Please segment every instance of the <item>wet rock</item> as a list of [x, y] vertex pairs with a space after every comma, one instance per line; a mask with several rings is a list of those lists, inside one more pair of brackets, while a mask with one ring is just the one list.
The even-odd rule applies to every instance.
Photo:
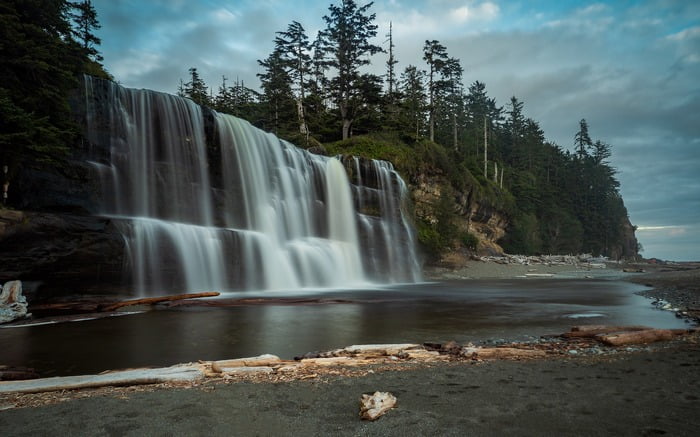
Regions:
[[[124, 291], [126, 280], [123, 276], [125, 247], [124, 240], [117, 227], [117, 221], [105, 218], [65, 214], [39, 213], [24, 213], [22, 221], [10, 223], [0, 235], [0, 281], [19, 279], [25, 283], [25, 294], [34, 303], [62, 294], [105, 294], [111, 291], [118, 292]], [[41, 280], [30, 288], [28, 282]]]

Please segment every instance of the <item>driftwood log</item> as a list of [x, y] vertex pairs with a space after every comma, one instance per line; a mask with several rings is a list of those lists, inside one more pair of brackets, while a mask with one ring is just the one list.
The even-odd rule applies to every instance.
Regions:
[[602, 334], [608, 334], [618, 332], [631, 332], [648, 330], [653, 328], [642, 326], [618, 326], [596, 325], [581, 325], [581, 326], [573, 326], [569, 332], [562, 334], [563, 337], [568, 338], [596, 338], [597, 335]]
[[648, 329], [648, 330], [625, 332], [620, 332], [609, 334], [600, 334], [596, 337], [605, 344], [613, 346], [618, 346], [636, 344], [643, 344], [661, 341], [665, 341], [673, 339], [675, 335], [672, 330], [664, 329]]
[[462, 355], [468, 358], [477, 359], [515, 359], [540, 358], [547, 356], [545, 350], [524, 349], [509, 347], [495, 347], [491, 348], [475, 347], [465, 347], [462, 352]]
[[619, 346], [637, 344], [644, 344], [653, 342], [670, 340], [677, 336], [683, 335], [695, 332], [695, 330], [677, 329], [673, 330], [669, 329], [658, 329], [642, 326], [616, 326], [594, 325], [583, 325], [570, 328], [570, 331], [561, 335], [565, 338], [588, 338], [596, 340], [610, 346]]
[[123, 307], [138, 305], [150, 305], [158, 303], [183, 300], [188, 299], [219, 296], [220, 292], [202, 292], [200, 293], [190, 293], [175, 295], [156, 297], [135, 299], [119, 302], [103, 307], [102, 311], [110, 312]]

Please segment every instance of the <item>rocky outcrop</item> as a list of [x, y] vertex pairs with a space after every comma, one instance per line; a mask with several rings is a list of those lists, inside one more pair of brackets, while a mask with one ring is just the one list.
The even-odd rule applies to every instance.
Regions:
[[124, 292], [126, 286], [123, 276], [125, 244], [114, 220], [105, 218], [64, 214], [42, 213], [26, 213], [15, 211], [0, 210], [0, 272], [0, 282], [16, 279], [24, 280], [25, 292], [32, 302], [41, 301], [49, 297], [83, 294], [104, 294]]
[[621, 259], [637, 259], [639, 256], [638, 252], [639, 248], [638, 240], [636, 238], [635, 233], [636, 227], [631, 224], [629, 217], [625, 217], [621, 226], [622, 238], [620, 239], [621, 243], [617, 246], [612, 247], [610, 250], [610, 258], [618, 260]]
[[[463, 192], [452, 192], [454, 219], [454, 224], [460, 233], [471, 233], [479, 239], [477, 253], [484, 255], [495, 255], [502, 254], [503, 250], [498, 242], [505, 234], [509, 222], [506, 215], [487, 203], [477, 201], [472, 191], [467, 190]], [[432, 224], [437, 223], [436, 207], [440, 201], [443, 191], [450, 184], [441, 176], [419, 175], [413, 182], [411, 189], [412, 198], [414, 203], [416, 217]]]

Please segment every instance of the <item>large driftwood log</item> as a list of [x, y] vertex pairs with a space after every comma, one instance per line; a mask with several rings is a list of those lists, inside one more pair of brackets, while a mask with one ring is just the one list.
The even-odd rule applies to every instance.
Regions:
[[596, 338], [607, 345], [616, 346], [635, 344], [642, 344], [670, 340], [674, 338], [674, 333], [672, 330], [664, 329], [648, 329], [648, 330], [629, 332], [622, 332], [610, 334], [599, 334]]
[[631, 332], [648, 330], [653, 328], [642, 326], [618, 326], [596, 325], [583, 325], [579, 326], [573, 326], [569, 332], [562, 334], [563, 337], [568, 338], [594, 338], [600, 334], [609, 334], [619, 332]]
[[51, 391], [69, 390], [110, 386], [125, 386], [171, 382], [172, 383], [189, 383], [205, 379], [205, 373], [199, 365], [178, 365], [165, 368], [124, 370], [96, 375], [90, 375], [59, 377], [19, 381], [0, 382], [0, 393], [35, 393]]
[[508, 347], [487, 348], [477, 347], [465, 347], [462, 352], [462, 355], [468, 358], [479, 359], [513, 359], [536, 358], [540, 358], [546, 356], [546, 352], [542, 350], [523, 349]]
[[377, 419], [386, 413], [390, 409], [396, 405], [397, 401], [396, 397], [388, 392], [380, 392], [376, 391], [373, 395], [363, 394], [360, 400], [360, 417], [364, 420], [368, 420], [372, 421]]
[[163, 296], [159, 297], [143, 298], [123, 301], [103, 307], [102, 310], [109, 312], [123, 307], [137, 305], [150, 305], [163, 302], [183, 300], [188, 299], [219, 296], [220, 292], [203, 292], [199, 293], [189, 293], [177, 295]]
[[226, 369], [245, 367], [269, 367], [279, 365], [282, 363], [281, 359], [277, 356], [269, 354], [265, 354], [259, 356], [246, 358], [212, 361], [212, 370], [215, 372], [226, 372]]

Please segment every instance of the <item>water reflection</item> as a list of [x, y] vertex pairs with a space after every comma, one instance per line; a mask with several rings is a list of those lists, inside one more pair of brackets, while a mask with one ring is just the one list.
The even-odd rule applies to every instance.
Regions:
[[92, 373], [108, 369], [142, 366], [160, 366], [189, 361], [222, 359], [273, 353], [285, 358], [317, 350], [326, 350], [353, 344], [414, 342], [455, 340], [461, 342], [498, 338], [523, 339], [527, 336], [560, 333], [577, 324], [643, 325], [668, 328], [686, 327], [671, 313], [654, 309], [648, 299], [633, 294], [644, 287], [617, 281], [578, 280], [527, 280], [510, 281], [456, 281], [362, 290], [301, 292], [285, 292], [276, 296], [299, 297], [340, 300], [345, 303], [302, 305], [276, 304], [221, 308], [185, 307], [101, 320], [22, 328], [0, 329], [0, 364], [33, 366], [44, 375]]

